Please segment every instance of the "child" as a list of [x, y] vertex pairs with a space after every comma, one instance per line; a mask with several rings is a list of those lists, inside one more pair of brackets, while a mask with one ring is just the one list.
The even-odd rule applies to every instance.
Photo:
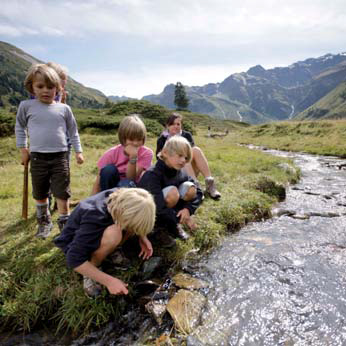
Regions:
[[59, 102], [67, 104], [66, 103], [66, 101], [68, 93], [65, 89], [68, 77], [67, 74], [67, 70], [59, 64], [52, 62], [48, 62], [46, 65], [50, 67], [55, 70], [58, 75], [60, 79], [61, 84], [61, 88], [60, 92], [56, 95], [55, 101]]
[[[68, 199], [70, 195], [70, 175], [67, 154], [68, 148], [66, 134], [68, 132], [72, 145], [76, 152], [76, 162], [81, 165], [84, 161], [76, 122], [70, 107], [62, 103], [57, 103], [54, 99], [61, 88], [59, 76], [53, 69], [44, 64], [34, 64], [28, 71], [25, 81], [25, 87], [30, 94], [35, 95], [35, 99], [22, 101], [19, 106], [17, 114], [15, 127], [17, 146], [21, 151], [21, 163], [26, 166], [31, 159], [31, 169], [33, 192], [33, 196], [36, 201], [37, 208], [38, 231], [35, 236], [42, 238], [48, 237], [53, 226], [48, 207], [48, 194], [50, 189], [57, 200], [59, 215], [58, 224], [61, 231], [69, 215]], [[30, 139], [30, 153], [28, 147], [28, 135]]]
[[73, 211], [62, 233], [53, 242], [66, 253], [67, 265], [84, 276], [84, 291], [91, 296], [99, 295], [101, 287], [97, 283], [105, 285], [111, 294], [128, 294], [127, 284], [118, 279], [103, 272], [98, 268], [107, 255], [111, 254], [119, 244], [130, 236], [137, 235], [141, 249], [139, 256], [146, 260], [153, 254], [153, 248], [146, 235], [153, 229], [155, 221], [155, 204], [152, 197], [147, 191], [137, 188], [130, 189], [122, 188], [116, 188], [100, 192], [82, 201]]
[[[190, 162], [191, 158], [191, 147], [188, 141], [184, 138], [180, 136], [175, 136], [168, 139], [159, 155], [158, 162], [145, 173], [140, 181], [138, 186], [147, 189], [154, 197], [157, 210], [157, 227], [166, 227], [169, 233], [175, 236], [186, 240], [189, 236], [183, 230], [180, 224], [184, 224], [192, 230], [197, 227], [191, 217], [201, 203], [203, 194], [200, 188], [196, 186], [193, 179], [187, 175], [183, 169], [186, 163]], [[172, 237], [166, 237], [167, 241], [167, 247], [173, 246]]]
[[212, 199], [218, 199], [221, 197], [221, 193], [216, 189], [215, 181], [211, 174], [211, 173], [207, 159], [202, 150], [202, 149], [196, 146], [195, 145], [193, 138], [190, 132], [182, 130], [182, 116], [178, 113], [174, 112], [168, 117], [166, 124], [166, 129], [157, 140], [156, 157], [162, 149], [167, 139], [173, 136], [178, 135], [182, 136], [188, 140], [192, 147], [192, 156], [191, 163], [186, 164], [185, 169], [188, 175], [192, 177], [197, 183], [197, 178], [200, 172], [205, 178], [206, 191]]
[[134, 187], [139, 180], [144, 171], [150, 167], [153, 156], [153, 151], [144, 145], [146, 138], [146, 129], [144, 124], [138, 114], [133, 114], [124, 118], [121, 122], [118, 130], [119, 144], [105, 152], [103, 156], [99, 159], [98, 164], [99, 173], [94, 184], [92, 193], [94, 194], [100, 191], [116, 187]]

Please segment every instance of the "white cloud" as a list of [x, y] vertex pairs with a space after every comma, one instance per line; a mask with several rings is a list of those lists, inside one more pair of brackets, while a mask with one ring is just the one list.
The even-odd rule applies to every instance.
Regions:
[[76, 72], [70, 71], [72, 77], [87, 86], [92, 86], [108, 95], [124, 96], [140, 98], [146, 95], [161, 93], [164, 87], [168, 84], [179, 81], [188, 86], [201, 85], [213, 82], [220, 82], [232, 73], [240, 72], [249, 67], [240, 65], [236, 66], [220, 66], [216, 65], [184, 67], [177, 65], [161, 65], [159, 66], [150, 66], [138, 68], [136, 71], [132, 71], [123, 72], [106, 70], [92, 71], [78, 71]]

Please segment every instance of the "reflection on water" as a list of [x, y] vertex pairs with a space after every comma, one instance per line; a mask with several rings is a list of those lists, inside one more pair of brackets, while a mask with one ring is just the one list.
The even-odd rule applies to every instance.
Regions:
[[295, 218], [285, 215], [262, 222], [248, 225], [238, 233], [229, 237], [219, 249], [201, 263], [198, 275], [211, 282], [212, 287], [208, 296], [209, 304], [202, 318], [201, 325], [194, 334], [188, 338], [188, 344], [197, 345], [346, 345], [346, 236], [345, 199], [346, 171], [336, 168], [342, 161], [337, 159], [298, 154], [279, 153], [271, 150], [271, 154], [291, 155], [302, 171], [302, 178], [299, 184], [289, 188], [286, 200], [278, 206], [304, 216]]

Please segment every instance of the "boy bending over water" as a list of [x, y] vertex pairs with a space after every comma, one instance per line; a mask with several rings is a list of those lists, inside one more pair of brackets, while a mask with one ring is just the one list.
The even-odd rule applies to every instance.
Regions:
[[117, 188], [103, 191], [84, 200], [73, 210], [63, 231], [53, 242], [63, 250], [66, 256], [68, 266], [84, 276], [84, 291], [91, 296], [99, 295], [101, 288], [100, 284], [105, 285], [111, 294], [128, 294], [127, 284], [116, 278], [103, 272], [98, 268], [107, 255], [111, 254], [119, 244], [130, 236], [137, 235], [139, 239], [139, 243], [141, 250], [139, 256], [146, 260], [152, 256], [153, 250], [151, 243], [146, 236], [153, 228], [155, 221], [155, 204], [152, 197], [147, 191], [137, 188]]

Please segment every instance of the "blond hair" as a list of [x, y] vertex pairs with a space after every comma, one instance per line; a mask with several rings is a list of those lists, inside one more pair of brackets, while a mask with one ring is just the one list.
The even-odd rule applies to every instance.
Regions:
[[61, 89], [61, 81], [59, 76], [55, 70], [45, 64], [33, 64], [29, 69], [26, 76], [24, 83], [24, 85], [26, 89], [29, 93], [34, 94], [33, 87], [33, 83], [36, 75], [39, 74], [43, 77], [46, 84], [50, 87], [56, 87], [58, 93]]
[[192, 151], [191, 146], [187, 139], [179, 135], [174, 135], [167, 140], [163, 148], [159, 154], [158, 153], [158, 157], [164, 161], [168, 154], [170, 156], [176, 154], [180, 155], [184, 155], [187, 159], [186, 158], [187, 162], [190, 162], [192, 158]]
[[46, 65], [51, 68], [55, 70], [56, 71], [58, 75], [61, 80], [67, 80], [67, 68], [61, 65], [54, 62], [47, 62]]
[[145, 236], [152, 231], [155, 223], [156, 207], [153, 197], [148, 191], [138, 188], [119, 188], [110, 195], [107, 202], [108, 210], [114, 221], [121, 225], [121, 227], [139, 236]]
[[127, 139], [132, 140], [142, 140], [144, 145], [146, 138], [146, 128], [143, 122], [140, 118], [140, 114], [132, 114], [130, 115], [125, 117], [121, 122], [119, 126], [118, 132], [118, 136], [119, 140], [122, 145], [125, 145]]

